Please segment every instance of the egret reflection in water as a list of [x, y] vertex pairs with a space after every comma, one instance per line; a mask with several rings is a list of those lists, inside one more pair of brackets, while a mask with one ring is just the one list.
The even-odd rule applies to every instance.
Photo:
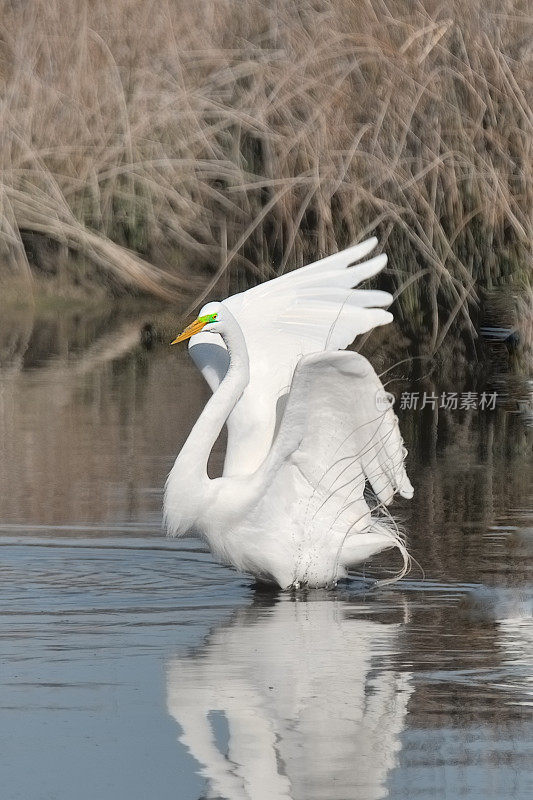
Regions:
[[298, 602], [286, 598], [257, 609], [256, 605], [237, 613], [230, 623], [212, 631], [204, 647], [188, 656], [171, 659], [167, 667], [167, 707], [181, 729], [179, 738], [200, 765], [200, 771], [208, 785], [207, 797], [299, 800], [355, 798], [375, 800], [386, 796], [389, 772], [395, 767], [411, 689], [411, 675], [392, 666], [387, 656], [396, 651], [403, 626], [401, 607], [395, 614], [397, 621], [385, 624], [367, 617], [365, 605], [317, 597]]

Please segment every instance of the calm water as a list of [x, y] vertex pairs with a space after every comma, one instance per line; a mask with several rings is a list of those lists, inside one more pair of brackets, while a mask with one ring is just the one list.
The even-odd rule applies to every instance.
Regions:
[[[206, 390], [184, 350], [139, 347], [140, 320], [62, 318], [37, 324], [23, 315], [2, 322], [0, 385], [0, 783], [2, 800], [117, 800], [228, 798], [371, 800], [379, 798], [532, 798], [532, 545], [533, 539], [531, 429], [509, 399], [497, 411], [410, 411], [401, 415], [416, 498], [393, 506], [408, 535], [412, 553], [422, 566], [397, 585], [373, 589], [370, 570], [334, 591], [283, 595], [257, 590], [249, 579], [218, 565], [194, 540], [166, 541], [160, 530], [161, 487], [175, 455], [206, 398]], [[213, 471], [220, 466], [221, 448], [213, 456]]]

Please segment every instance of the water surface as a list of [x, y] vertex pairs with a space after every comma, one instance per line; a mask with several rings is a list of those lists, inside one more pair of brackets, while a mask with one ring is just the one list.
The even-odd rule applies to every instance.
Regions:
[[[160, 531], [161, 489], [172, 461], [208, 395], [185, 351], [160, 345], [149, 351], [139, 345], [140, 318], [67, 318], [38, 322], [22, 316], [2, 332], [0, 383], [0, 655], [0, 784], [5, 800], [127, 799], [281, 798], [333, 800], [390, 798], [528, 798], [532, 796], [532, 500], [531, 427], [508, 401], [492, 412], [427, 409], [400, 414], [416, 498], [393, 506], [425, 575], [417, 568], [398, 585], [376, 588], [371, 580], [396, 564], [391, 556], [334, 590], [285, 594], [260, 590], [247, 578], [219, 565], [194, 540], [168, 541]], [[213, 472], [221, 466], [220, 446], [213, 455]]]

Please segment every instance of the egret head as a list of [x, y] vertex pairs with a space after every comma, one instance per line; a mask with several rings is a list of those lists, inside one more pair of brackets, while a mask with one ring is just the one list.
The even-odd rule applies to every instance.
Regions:
[[218, 302], [212, 302], [205, 305], [201, 310], [199, 315], [196, 320], [186, 327], [170, 344], [175, 344], [190, 338], [196, 334], [201, 332], [212, 333], [219, 333], [222, 326], [224, 306]]

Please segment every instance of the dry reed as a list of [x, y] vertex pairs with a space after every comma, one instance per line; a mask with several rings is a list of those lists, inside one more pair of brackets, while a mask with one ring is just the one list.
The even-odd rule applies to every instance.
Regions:
[[79, 250], [96, 268], [72, 277], [89, 283], [110, 274], [114, 282], [170, 298], [201, 275], [207, 294], [222, 277], [237, 284], [262, 280], [376, 232], [391, 257], [386, 283], [399, 293], [400, 315], [412, 331], [427, 331], [431, 347], [437, 346], [457, 321], [470, 328], [478, 287], [527, 286], [531, 280], [530, 248], [532, 220], [531, 18], [524, 0], [271, 0], [112, 0], [0, 0], [1, 271], [31, 280], [27, 242], [28, 234], [57, 242], [58, 254]]

